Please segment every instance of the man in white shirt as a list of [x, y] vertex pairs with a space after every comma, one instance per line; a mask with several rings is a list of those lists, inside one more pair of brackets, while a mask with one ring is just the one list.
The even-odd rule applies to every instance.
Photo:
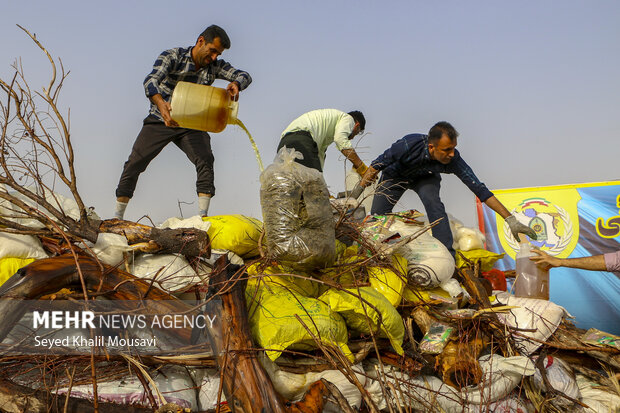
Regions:
[[303, 154], [303, 158], [295, 161], [305, 166], [316, 169], [322, 172], [327, 148], [334, 141], [337, 147], [352, 164], [358, 173], [363, 176], [368, 167], [361, 160], [352, 146], [350, 141], [365, 129], [365, 117], [359, 110], [346, 113], [336, 109], [320, 109], [307, 112], [296, 119], [283, 131], [278, 148], [278, 152], [282, 147], [293, 148]]

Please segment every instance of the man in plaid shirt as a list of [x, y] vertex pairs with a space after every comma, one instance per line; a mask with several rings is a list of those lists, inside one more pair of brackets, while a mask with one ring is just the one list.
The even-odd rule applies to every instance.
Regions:
[[130, 155], [124, 166], [116, 192], [117, 199], [115, 213], [115, 218], [122, 219], [127, 205], [133, 195], [139, 176], [167, 144], [172, 142], [181, 149], [195, 166], [197, 174], [196, 188], [198, 195], [200, 214], [206, 217], [211, 197], [215, 194], [213, 164], [214, 160], [210, 143], [210, 135], [206, 132], [182, 128], [172, 119], [170, 102], [173, 90], [179, 81], [183, 81], [206, 85], [211, 85], [215, 79], [223, 79], [230, 82], [226, 88], [234, 100], [238, 100], [239, 91], [244, 90], [253, 80], [247, 72], [236, 69], [224, 60], [218, 59], [225, 49], [230, 49], [230, 38], [220, 26], [211, 25], [200, 34], [194, 46], [186, 48], [175, 48], [162, 52], [155, 62], [151, 72], [144, 81], [145, 92], [151, 103], [149, 114], [143, 121], [143, 126], [135, 141]]
[[439, 196], [441, 178], [440, 173], [449, 173], [457, 175], [464, 184], [483, 202], [506, 220], [514, 237], [519, 241], [518, 234], [522, 233], [536, 239], [534, 230], [519, 222], [476, 176], [456, 149], [458, 133], [449, 122], [438, 122], [430, 130], [428, 135], [420, 134], [407, 135], [396, 142], [372, 162], [360, 183], [361, 187], [366, 187], [375, 179], [379, 172], [383, 172], [372, 203], [371, 214], [389, 214], [407, 189], [412, 189], [419, 195], [430, 222], [443, 218], [432, 230], [433, 236], [443, 243], [454, 257], [453, 238], [445, 208]]

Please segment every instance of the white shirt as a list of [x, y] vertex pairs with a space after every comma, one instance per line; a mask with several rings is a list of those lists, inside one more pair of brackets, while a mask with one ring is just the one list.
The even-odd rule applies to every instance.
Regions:
[[317, 144], [321, 167], [323, 167], [326, 150], [331, 143], [335, 141], [338, 150], [351, 149], [352, 145], [348, 138], [351, 134], [355, 126], [355, 121], [351, 115], [336, 109], [320, 109], [308, 112], [302, 115], [290, 123], [286, 129], [282, 133], [282, 137], [289, 132], [302, 131], [306, 131], [310, 133], [313, 139]]

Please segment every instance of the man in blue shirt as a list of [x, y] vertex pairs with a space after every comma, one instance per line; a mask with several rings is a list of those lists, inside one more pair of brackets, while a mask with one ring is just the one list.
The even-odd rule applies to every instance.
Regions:
[[225, 49], [230, 48], [230, 38], [220, 26], [211, 25], [200, 34], [194, 46], [170, 49], [162, 52], [155, 62], [152, 71], [144, 80], [145, 93], [151, 102], [149, 114], [143, 121], [143, 126], [134, 144], [130, 155], [124, 166], [116, 192], [117, 199], [115, 217], [122, 220], [128, 202], [133, 195], [139, 176], [167, 144], [172, 142], [184, 152], [196, 168], [197, 175], [196, 188], [198, 195], [199, 211], [202, 216], [207, 215], [211, 197], [215, 194], [213, 167], [214, 159], [210, 143], [210, 135], [206, 132], [182, 128], [172, 119], [170, 102], [174, 88], [179, 81], [210, 85], [217, 79], [223, 79], [230, 82], [226, 89], [233, 99], [238, 99], [239, 91], [243, 90], [253, 81], [247, 72], [236, 69], [224, 60], [218, 59]]
[[475, 175], [456, 149], [458, 133], [449, 122], [438, 122], [430, 130], [428, 135], [420, 134], [409, 134], [397, 141], [371, 163], [360, 184], [364, 188], [374, 181], [379, 172], [383, 172], [373, 200], [371, 214], [389, 214], [407, 189], [412, 189], [419, 195], [430, 222], [443, 218], [432, 230], [433, 236], [443, 243], [454, 256], [453, 238], [445, 208], [440, 198], [441, 173], [449, 173], [457, 175], [479, 199], [505, 219], [509, 226], [514, 237], [518, 240], [518, 234], [523, 233], [536, 240], [535, 231], [518, 221]]

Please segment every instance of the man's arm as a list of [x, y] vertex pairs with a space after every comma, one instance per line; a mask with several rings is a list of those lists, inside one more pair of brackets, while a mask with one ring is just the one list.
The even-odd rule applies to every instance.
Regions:
[[161, 94], [157, 94], [150, 97], [150, 100], [157, 106], [166, 126], [173, 127], [178, 127], [179, 125], [175, 120], [171, 118], [171, 107], [170, 103], [164, 100]]
[[220, 59], [215, 62], [215, 74], [216, 78], [227, 80], [231, 83], [226, 88], [233, 98], [238, 98], [239, 92], [247, 88], [252, 81], [252, 79], [248, 72], [236, 69], [226, 61]]
[[352, 147], [348, 149], [344, 149], [340, 152], [353, 164], [354, 167], [361, 176], [363, 176], [367, 169], [363, 161], [359, 157], [356, 152]]
[[565, 267], [596, 271], [607, 271], [604, 255], [600, 255], [578, 258], [558, 258], [550, 255], [538, 249], [533, 249], [533, 252], [537, 254], [537, 256], [531, 257], [530, 260], [535, 261], [536, 265], [545, 270], [555, 267]]
[[[160, 83], [168, 74], [177, 58], [174, 50], [166, 50], [159, 55], [153, 65], [152, 71], [145, 77], [143, 84], [147, 98], [151, 99], [156, 95], [161, 95]], [[155, 101], [152, 102], [157, 104]]]
[[152, 103], [156, 105], [163, 119], [166, 126], [179, 126], [177, 122], [172, 119], [170, 114], [171, 110], [170, 103], [165, 101], [161, 93], [160, 84], [163, 79], [167, 76], [177, 57], [174, 50], [167, 50], [160, 54], [154, 63], [152, 71], [147, 75], [143, 83], [146, 95]]
[[521, 241], [519, 234], [523, 234], [528, 236], [535, 241], [537, 238], [535, 231], [531, 228], [519, 222], [496, 197], [493, 195], [487, 199], [483, 202], [499, 215], [506, 220], [506, 222], [509, 226], [512, 233], [516, 241]]
[[409, 148], [407, 140], [408, 135], [395, 142], [372, 162], [360, 183], [361, 187], [366, 187], [374, 182], [380, 171], [393, 164], [399, 162], [408, 149]]
[[490, 208], [506, 220], [506, 222], [509, 226], [515, 240], [521, 241], [519, 234], [524, 234], [535, 240], [537, 239], [535, 231], [531, 228], [519, 222], [508, 210], [488, 189], [476, 176], [473, 171], [460, 155], [457, 150], [457, 156], [450, 165], [450, 171], [458, 176], [465, 185], [483, 202]]
[[512, 215], [511, 214], [503, 204], [493, 195], [487, 199], [483, 202], [490, 208], [498, 214], [505, 219]]
[[370, 185], [376, 178], [380, 171], [372, 166], [371, 165], [363, 176], [361, 182], [360, 181], [360, 186], [364, 188]]

